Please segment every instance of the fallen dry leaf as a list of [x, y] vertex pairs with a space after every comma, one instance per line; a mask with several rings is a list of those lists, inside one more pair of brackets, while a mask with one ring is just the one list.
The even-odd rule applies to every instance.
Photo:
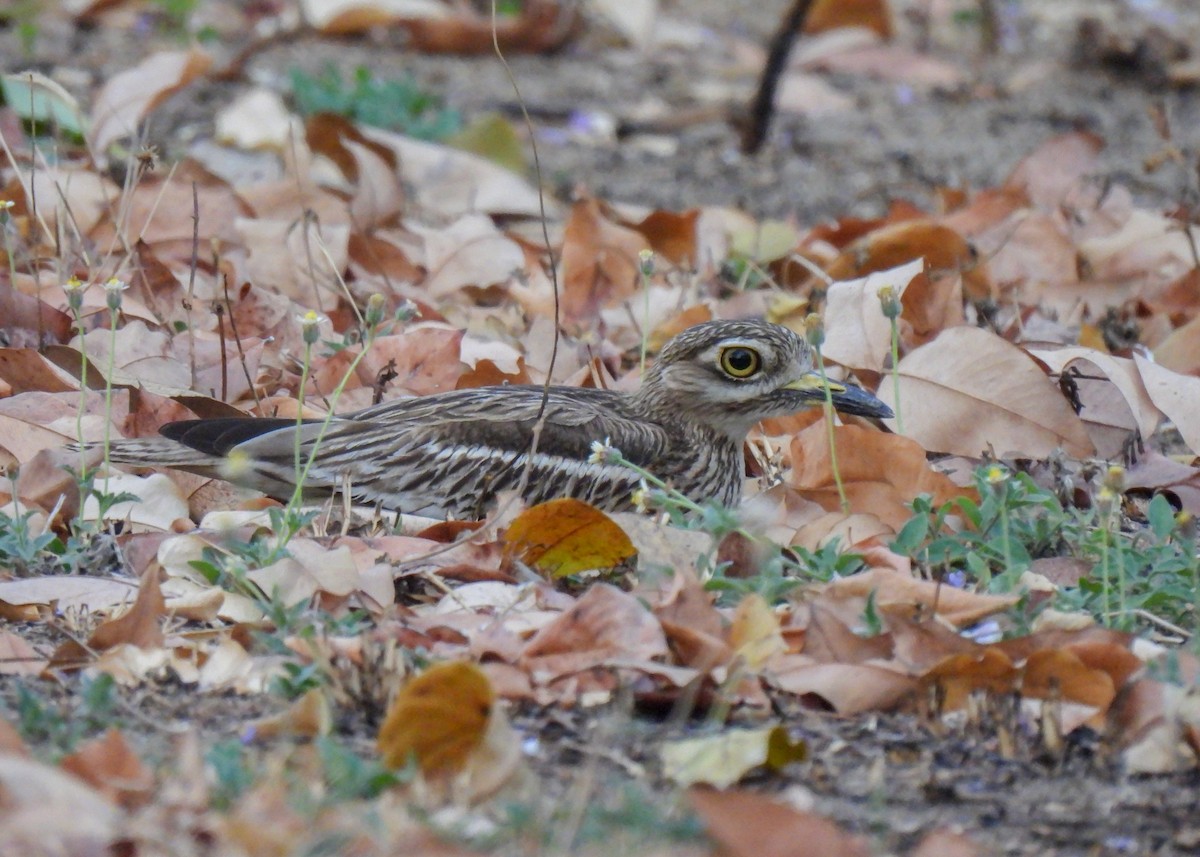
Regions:
[[144, 805], [152, 798], [155, 783], [153, 774], [131, 747], [121, 731], [111, 727], [101, 737], [90, 740], [62, 759], [60, 766], [63, 770], [75, 775], [122, 808], [131, 809]]
[[595, 569], [611, 569], [630, 561], [637, 555], [630, 539], [616, 523], [603, 512], [588, 504], [571, 498], [562, 498], [537, 505], [523, 511], [509, 524], [503, 535], [503, 543], [515, 558], [551, 577], [557, 578]]
[[[835, 426], [834, 431], [834, 447], [837, 452], [836, 462], [851, 510], [876, 516], [896, 532], [912, 516], [908, 504], [922, 493], [932, 494], [936, 505], [970, 493], [930, 467], [920, 444], [906, 438], [856, 426]], [[803, 496], [831, 511], [840, 509], [826, 424], [823, 420], [801, 431], [793, 438], [790, 448], [792, 468], [786, 479]]]
[[688, 799], [704, 823], [709, 836], [719, 844], [722, 854], [732, 857], [796, 857], [800, 853], [833, 857], [867, 857], [871, 852], [864, 841], [843, 831], [832, 821], [810, 812], [803, 812], [777, 802], [768, 796], [745, 791], [721, 791], [694, 787], [688, 793]]
[[213, 62], [210, 55], [196, 48], [183, 51], [166, 51], [150, 55], [138, 65], [110, 76], [92, 101], [92, 125], [88, 138], [96, 161], [103, 163], [105, 153], [110, 145], [123, 137], [136, 135], [141, 120], [162, 101], [206, 72]]
[[[899, 401], [890, 383], [883, 383], [876, 395], [900, 414], [905, 435], [918, 441], [927, 450], [974, 456], [988, 450], [999, 456], [1014, 454], [1036, 458], [1048, 456], [1059, 447], [1076, 456], [1092, 455], [1093, 447], [1084, 426], [1056, 386], [1027, 354], [994, 334], [973, 327], [957, 327], [943, 331], [936, 339], [906, 355], [899, 364]], [[894, 429], [898, 423], [894, 419], [886, 422]]]

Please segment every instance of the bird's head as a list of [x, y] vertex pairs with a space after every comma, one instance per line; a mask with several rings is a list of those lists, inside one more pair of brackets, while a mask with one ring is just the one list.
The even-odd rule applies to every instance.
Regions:
[[[740, 441], [754, 424], [765, 418], [786, 415], [822, 403], [825, 399], [824, 381], [814, 368], [811, 348], [790, 329], [761, 320], [711, 321], [687, 329], [666, 343], [635, 397], [645, 407], [689, 417]], [[877, 398], [859, 387], [829, 380], [833, 407], [846, 413], [884, 418], [893, 416], [891, 409]]]

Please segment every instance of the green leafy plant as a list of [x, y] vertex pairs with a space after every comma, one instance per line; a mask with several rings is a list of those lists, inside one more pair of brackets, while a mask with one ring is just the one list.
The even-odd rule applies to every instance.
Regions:
[[32, 746], [49, 746], [57, 754], [67, 754], [82, 740], [115, 724], [117, 705], [115, 680], [109, 674], [101, 674], [93, 678], [80, 679], [78, 692], [61, 701], [54, 701], [39, 693], [30, 685], [23, 683], [16, 685], [16, 725], [23, 739]]
[[1011, 472], [995, 464], [981, 467], [974, 476], [980, 502], [961, 497], [936, 508], [928, 496], [918, 497], [912, 504], [914, 515], [890, 544], [893, 551], [911, 557], [932, 574], [959, 575], [997, 593], [1017, 591], [1021, 575], [1040, 557], [1071, 556], [1092, 564], [1093, 572], [1057, 594], [1059, 606], [1090, 611], [1105, 623], [1131, 628], [1138, 615], [1194, 623], [1200, 588], [1200, 562], [1196, 555], [1196, 541], [1164, 496], [1155, 496], [1148, 505], [1145, 524], [1120, 521], [1119, 493], [1106, 486], [1098, 492], [1095, 508], [1082, 509], [1064, 506], [1054, 492], [1038, 486], [1028, 474]]
[[369, 68], [359, 66], [348, 82], [334, 66], [330, 65], [315, 76], [299, 70], [291, 71], [293, 97], [297, 110], [305, 116], [325, 112], [335, 113], [364, 124], [401, 132], [420, 139], [441, 140], [461, 130], [462, 118], [458, 112], [446, 107], [442, 99], [420, 87], [413, 79], [391, 80], [377, 78]]

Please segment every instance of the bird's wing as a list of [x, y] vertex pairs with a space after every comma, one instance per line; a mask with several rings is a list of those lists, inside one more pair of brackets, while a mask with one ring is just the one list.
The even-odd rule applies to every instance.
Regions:
[[[302, 448], [317, 444], [331, 453], [339, 447], [351, 447], [361, 455], [386, 457], [386, 450], [409, 450], [429, 445], [491, 448], [497, 451], [517, 453], [528, 451], [542, 405], [543, 389], [537, 386], [514, 385], [509, 387], [457, 391], [425, 397], [392, 400], [334, 420], [322, 434], [319, 420], [302, 426]], [[566, 390], [552, 388], [546, 400], [544, 427], [538, 441], [538, 453], [572, 459], [587, 459], [594, 441], [607, 441], [634, 464], [651, 465], [670, 446], [670, 437], [660, 426], [643, 421], [630, 411], [623, 396], [609, 391], [582, 388]], [[241, 440], [236, 446], [254, 459], [293, 459], [295, 454], [294, 424], [283, 427], [277, 422], [261, 435]], [[231, 426], [220, 431], [225, 440], [235, 438], [238, 432]], [[190, 431], [178, 437], [183, 443], [194, 444]]]

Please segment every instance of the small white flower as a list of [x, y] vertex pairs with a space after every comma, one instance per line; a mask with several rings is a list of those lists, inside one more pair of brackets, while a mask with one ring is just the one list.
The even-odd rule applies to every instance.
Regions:
[[619, 463], [621, 456], [619, 451], [611, 446], [609, 437], [602, 441], [593, 441], [591, 445], [591, 454], [588, 459], [589, 463], [598, 465], [613, 464]]
[[652, 490], [646, 481], [642, 479], [639, 486], [633, 493], [631, 499], [638, 513], [644, 514], [650, 511], [650, 505], [653, 498]]
[[310, 345], [316, 344], [320, 337], [320, 326], [329, 320], [324, 316], [312, 310], [298, 316], [304, 342]]
[[0, 199], [0, 211], [6, 211], [11, 209], [15, 206], [15, 202], [11, 200], [5, 199]]
[[106, 304], [111, 311], [117, 311], [121, 305], [121, 295], [124, 290], [128, 289], [128, 283], [115, 277], [110, 277], [103, 285], [106, 296]]

